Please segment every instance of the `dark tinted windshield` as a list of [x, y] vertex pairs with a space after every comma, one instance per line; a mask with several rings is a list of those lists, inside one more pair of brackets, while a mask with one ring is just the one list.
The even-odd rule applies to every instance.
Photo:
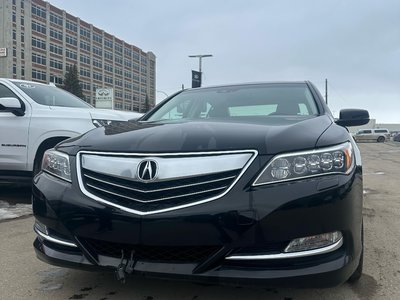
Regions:
[[29, 83], [21, 81], [14, 81], [12, 83], [22, 90], [37, 103], [48, 106], [74, 107], [85, 108], [91, 108], [91, 106], [79, 98], [68, 92], [62, 89], [53, 86], [33, 83]]
[[310, 116], [318, 114], [318, 110], [314, 99], [306, 84], [260, 84], [258, 85], [251, 85], [235, 86], [211, 88], [185, 91], [172, 98], [146, 119], [150, 121], [189, 119], [198, 119], [217, 118], [221, 119], [255, 118], [274, 116]]

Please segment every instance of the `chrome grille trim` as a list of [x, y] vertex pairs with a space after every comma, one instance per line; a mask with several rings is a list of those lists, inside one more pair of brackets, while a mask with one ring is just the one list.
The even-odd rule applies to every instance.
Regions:
[[[99, 202], [119, 209], [131, 213], [139, 215], [148, 215], [171, 211], [185, 208], [209, 202], [220, 198], [227, 194], [239, 180], [258, 155], [258, 150], [234, 150], [232, 151], [221, 151], [199, 152], [175, 153], [116, 153], [92, 151], [79, 151], [76, 158], [76, 163], [77, 177], [80, 189], [88, 197]], [[234, 180], [222, 193], [215, 196], [189, 203], [166, 208], [149, 211], [142, 211], [126, 207], [112, 202], [97, 196], [89, 192], [85, 187], [83, 181], [83, 176], [81, 168], [81, 161], [82, 155], [86, 154], [108, 156], [132, 157], [137, 156], [143, 159], [147, 158], [162, 157], [179, 157], [204, 156], [238, 154], [243, 154], [246, 153], [251, 154], [248, 160], [241, 169], [241, 170]]]
[[[144, 190], [121, 185], [103, 180], [90, 175], [84, 174], [84, 176], [93, 180], [118, 187], [125, 188], [133, 191], [145, 193], [159, 192], [162, 191], [171, 190], [180, 188], [184, 188], [194, 186], [200, 185], [196, 183], [176, 186], [150, 190]], [[232, 179], [237, 176], [229, 176], [231, 177], [227, 177], [213, 180], [205, 181], [201, 182], [201, 185], [221, 181]]]
[[225, 186], [213, 189], [205, 190], [197, 192], [182, 194], [178, 196], [174, 196], [170, 197], [159, 198], [155, 200], [151, 200], [145, 201], [134, 198], [117, 193], [105, 190], [98, 187], [94, 186], [90, 184], [86, 184], [90, 187], [100, 191], [120, 197], [135, 201], [142, 203], [151, 203], [166, 200], [171, 199], [184, 197], [188, 196], [192, 196], [197, 194], [210, 192], [224, 189], [228, 186]]

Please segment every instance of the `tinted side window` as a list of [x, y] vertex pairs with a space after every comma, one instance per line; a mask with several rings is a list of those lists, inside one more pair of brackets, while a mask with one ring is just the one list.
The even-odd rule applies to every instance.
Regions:
[[7, 97], [13, 97], [18, 98], [11, 90], [2, 84], [0, 84], [0, 98]]
[[375, 130], [376, 133], [388, 133], [388, 131], [386, 130]]

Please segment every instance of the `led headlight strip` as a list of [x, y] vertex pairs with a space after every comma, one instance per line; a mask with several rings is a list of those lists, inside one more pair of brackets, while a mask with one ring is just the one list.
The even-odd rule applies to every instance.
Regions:
[[331, 174], [349, 174], [352, 170], [354, 166], [354, 153], [350, 141], [336, 146], [311, 150], [310, 151], [296, 152], [278, 155], [273, 158], [266, 166], [254, 182], [253, 186], [263, 185], [288, 181], [296, 180], [304, 178], [320, 176]]
[[42, 170], [52, 175], [67, 181], [71, 182], [71, 174], [69, 158], [67, 154], [57, 151], [53, 149], [48, 149], [44, 154], [42, 162]]

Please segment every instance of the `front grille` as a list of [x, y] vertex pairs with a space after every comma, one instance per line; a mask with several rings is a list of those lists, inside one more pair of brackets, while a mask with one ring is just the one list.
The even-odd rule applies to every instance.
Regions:
[[123, 250], [125, 257], [130, 257], [132, 251], [135, 259], [152, 262], [182, 262], [180, 263], [189, 262], [199, 262], [205, 260], [221, 248], [218, 246], [182, 246], [178, 247], [156, 246], [131, 245], [127, 244], [115, 243], [90, 239], [86, 239], [86, 245], [90, 247], [92, 251], [100, 255], [121, 258]]
[[98, 197], [112, 203], [135, 210], [145, 212], [165, 209], [190, 203], [199, 201], [216, 196], [224, 192], [227, 188], [231, 186], [235, 179], [240, 173], [240, 169], [193, 177], [147, 183], [125, 179], [119, 177], [107, 175], [82, 168], [82, 181], [86, 190]]

